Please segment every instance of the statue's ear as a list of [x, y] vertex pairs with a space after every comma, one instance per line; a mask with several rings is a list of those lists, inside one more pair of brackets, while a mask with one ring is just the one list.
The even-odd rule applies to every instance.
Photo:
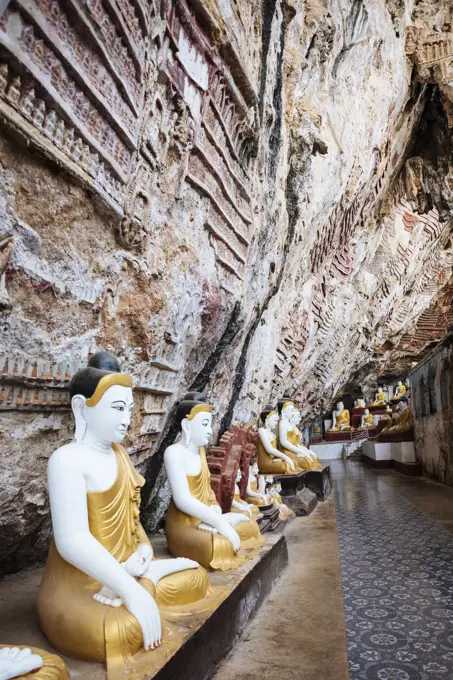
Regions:
[[81, 442], [84, 437], [86, 429], [86, 423], [85, 419], [83, 415], [83, 409], [86, 405], [86, 398], [82, 395], [74, 395], [71, 401], [71, 405], [75, 421], [75, 429], [74, 438], [76, 442]]
[[181, 423], [181, 428], [185, 438], [185, 444], [187, 447], [190, 442], [190, 434], [191, 436], [190, 427], [190, 421], [186, 418], [184, 418]]

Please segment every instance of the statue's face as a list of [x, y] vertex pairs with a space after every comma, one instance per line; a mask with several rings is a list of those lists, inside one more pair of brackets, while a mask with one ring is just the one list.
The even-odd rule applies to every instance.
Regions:
[[300, 423], [301, 419], [301, 414], [299, 410], [294, 410], [294, 411], [291, 422], [296, 425], [297, 425]]
[[342, 412], [340, 411], [344, 410], [344, 406], [343, 402], [338, 402], [337, 405], [337, 411]]
[[182, 424], [184, 430], [189, 436], [189, 441], [197, 447], [203, 447], [207, 445], [212, 435], [212, 417], [211, 413], [202, 411], [202, 412], [196, 414], [192, 420], [184, 419]]
[[365, 415], [369, 415], [369, 409], [365, 409]]
[[252, 471], [254, 475], [257, 475], [259, 472], [258, 464], [255, 462], [252, 467]]
[[282, 487], [280, 482], [278, 482], [276, 486], [276, 489], [279, 494], [282, 489]]
[[94, 407], [89, 407], [85, 404], [82, 408], [81, 412], [87, 426], [87, 429], [106, 442], [117, 443], [121, 442], [124, 438], [130, 425], [134, 403], [133, 399], [132, 388], [118, 385], [112, 385], [104, 394], [98, 403]]
[[238, 469], [236, 477], [236, 483], [238, 483], [240, 482], [242, 478], [242, 474], [240, 469]]
[[402, 382], [400, 381], [398, 381], [398, 386], [401, 386], [402, 384]]
[[278, 414], [274, 414], [267, 418], [266, 423], [267, 427], [271, 430], [275, 429], [278, 423]]
[[293, 417], [295, 408], [293, 404], [288, 404], [282, 411], [282, 415], [284, 415], [291, 423]]

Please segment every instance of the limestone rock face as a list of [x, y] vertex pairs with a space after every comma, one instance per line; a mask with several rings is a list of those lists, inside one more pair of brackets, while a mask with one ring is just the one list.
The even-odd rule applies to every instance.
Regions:
[[160, 465], [163, 448], [175, 438], [171, 407], [188, 388], [204, 390], [217, 407], [216, 426], [221, 433], [234, 421], [255, 421], [263, 405], [289, 390], [301, 401], [305, 420], [329, 405], [348, 381], [394, 369], [405, 370], [448, 325], [453, 290], [450, 227], [452, 196], [449, 68], [451, 45], [449, 2], [338, 0], [174, 0], [113, 3], [87, 0], [30, 2], [11, 2], [2, 18], [0, 78], [0, 525], [5, 540], [0, 571], [14, 570], [44, 559], [50, 526], [45, 474], [47, 456], [72, 436], [67, 387], [71, 375], [99, 347], [115, 353], [134, 377], [136, 408], [127, 446], [148, 483], [142, 496], [148, 528], [156, 527], [169, 499]]

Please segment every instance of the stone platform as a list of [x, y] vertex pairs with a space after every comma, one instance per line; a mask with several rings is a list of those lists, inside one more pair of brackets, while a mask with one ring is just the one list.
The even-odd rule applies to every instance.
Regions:
[[313, 511], [317, 504], [318, 500], [323, 501], [330, 495], [331, 489], [331, 485], [330, 466], [326, 465], [320, 470], [308, 470], [292, 475], [276, 475], [274, 479], [279, 481], [282, 487], [281, 494], [284, 502], [295, 512], [296, 516], [304, 516], [308, 515]]
[[400, 442], [389, 442], [367, 441], [362, 444], [362, 461], [376, 469], [383, 469], [394, 468], [398, 471], [409, 476], [417, 476], [422, 474], [422, 466], [416, 461], [414, 444], [412, 441]]
[[[151, 675], [146, 675], [146, 680], [204, 680], [212, 677], [217, 665], [232, 648], [252, 616], [253, 617], [280, 577], [289, 562], [285, 537], [281, 534], [267, 534], [265, 544], [256, 556], [237, 570], [229, 572], [209, 572], [211, 585], [223, 587], [227, 590], [225, 598], [210, 616], [193, 629], [182, 645], [164, 666]], [[58, 653], [49, 643], [39, 628], [36, 612], [36, 600], [43, 569], [35, 569], [6, 577], [0, 583], [0, 626], [1, 642], [12, 645], [30, 645], [59, 655], [67, 665], [71, 678], [79, 680], [106, 680], [106, 671], [102, 665], [70, 658]], [[154, 536], [151, 541], [157, 557], [169, 557], [164, 536]]]
[[331, 460], [338, 459], [342, 459], [343, 455], [343, 442], [336, 442], [320, 441], [322, 442], [312, 443], [311, 442], [310, 449], [317, 455], [321, 462]]

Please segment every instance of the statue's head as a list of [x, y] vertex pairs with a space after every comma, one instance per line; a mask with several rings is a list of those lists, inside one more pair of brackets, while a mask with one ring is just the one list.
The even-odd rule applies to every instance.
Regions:
[[242, 477], [242, 473], [240, 469], [241, 468], [238, 468], [235, 481], [238, 483], [241, 481]]
[[365, 415], [369, 415], [369, 413], [370, 413], [368, 408], [366, 408], [364, 412]]
[[259, 474], [259, 468], [257, 463], [255, 460], [251, 460], [250, 463], [250, 470], [255, 476]]
[[339, 411], [340, 413], [343, 409], [344, 411], [344, 405], [342, 401], [338, 401], [336, 405], [338, 413]]
[[90, 431], [105, 442], [116, 443], [123, 441], [130, 423], [133, 409], [132, 376], [120, 373], [120, 366], [118, 360], [113, 356], [105, 352], [99, 352], [90, 359], [87, 367], [80, 370], [73, 376], [69, 386], [71, 403], [76, 425], [75, 434], [75, 440], [81, 443], [87, 431]]
[[291, 422], [295, 425], [298, 425], [301, 421], [301, 414], [300, 409], [299, 409], [296, 407], [295, 406], [293, 414], [291, 418]]
[[406, 397], [402, 397], [399, 401], [398, 404], [398, 409], [402, 411], [408, 408], [408, 400]]
[[208, 404], [203, 395], [197, 392], [191, 392], [186, 394], [177, 407], [177, 419], [181, 424], [181, 428], [184, 438], [184, 442], [187, 447], [190, 443], [199, 448], [207, 445], [212, 434], [212, 406]]
[[277, 410], [271, 405], [267, 405], [264, 409], [261, 414], [261, 419], [265, 427], [272, 431], [276, 428], [279, 419]]
[[291, 397], [286, 393], [278, 403], [278, 410], [281, 416], [285, 418], [291, 422], [295, 408], [295, 405]]
[[397, 386], [402, 386], [402, 382], [400, 379], [397, 384], [399, 385]]

